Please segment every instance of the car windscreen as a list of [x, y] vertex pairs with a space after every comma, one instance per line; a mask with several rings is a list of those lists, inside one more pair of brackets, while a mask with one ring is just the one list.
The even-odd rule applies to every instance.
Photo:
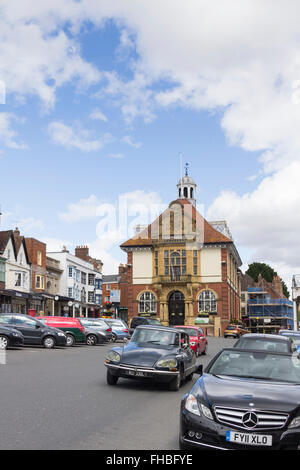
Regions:
[[238, 328], [236, 326], [230, 325], [229, 326], [228, 325], [226, 329], [229, 330], [235, 330]]
[[99, 327], [104, 328], [109, 326], [104, 322], [98, 321], [94, 321], [86, 320], [81, 318], [80, 321], [83, 326], [95, 327]]
[[274, 354], [264, 352], [223, 350], [206, 372], [219, 376], [226, 376], [255, 379], [265, 381], [272, 381], [288, 383], [295, 383], [300, 384], [300, 360], [292, 355]]
[[147, 322], [151, 325], [161, 325], [160, 321], [159, 321], [155, 319], [147, 319]]
[[262, 339], [247, 338], [243, 337], [237, 342], [235, 346], [241, 349], [254, 350], [260, 350], [274, 352], [289, 352], [289, 342], [285, 341], [278, 340], [278, 341], [274, 340]]
[[285, 336], [291, 338], [294, 342], [296, 346], [299, 346], [300, 344], [300, 335], [294, 335], [286, 334], [288, 335], [282, 334], [282, 336]]
[[196, 329], [188, 328], [184, 328], [184, 332], [188, 334], [190, 336], [198, 336], [198, 330]]
[[177, 346], [179, 345], [179, 333], [149, 328], [137, 328], [134, 333], [131, 341], [139, 344], [143, 346], [147, 345], [152, 347], [157, 346], [165, 348]]
[[107, 321], [107, 323], [111, 326], [119, 327], [121, 328], [125, 327], [124, 323], [121, 321]]

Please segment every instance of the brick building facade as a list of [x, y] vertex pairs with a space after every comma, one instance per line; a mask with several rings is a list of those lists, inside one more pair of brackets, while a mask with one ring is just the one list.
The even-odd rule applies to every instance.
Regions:
[[189, 190], [184, 189], [185, 177], [178, 184], [178, 199], [172, 202], [167, 209], [148, 227], [121, 245], [121, 249], [127, 253], [127, 264], [124, 268], [120, 281], [121, 293], [121, 306], [127, 300], [129, 321], [132, 316], [142, 315], [159, 317], [164, 325], [185, 324], [193, 324], [197, 317], [210, 334], [222, 335], [228, 323], [233, 319], [240, 319], [240, 282], [239, 269], [242, 263], [232, 238], [216, 229], [216, 224], [209, 224], [196, 209], [196, 202], [194, 198], [195, 190], [191, 192], [193, 180], [188, 176]]

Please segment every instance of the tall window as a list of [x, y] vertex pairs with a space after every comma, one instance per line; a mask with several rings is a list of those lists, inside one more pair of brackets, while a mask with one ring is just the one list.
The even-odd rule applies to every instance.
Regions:
[[41, 251], [37, 251], [37, 264], [40, 266], [42, 266], [42, 253]]
[[155, 276], [158, 276], [158, 251], [155, 251]]
[[164, 271], [165, 275], [170, 275], [172, 280], [180, 280], [180, 275], [186, 275], [187, 270], [186, 269], [186, 250], [172, 251], [174, 252], [164, 251]]
[[211, 312], [216, 313], [217, 311], [217, 305], [216, 298], [215, 294], [211, 291], [209, 290], [205, 290], [200, 293], [199, 298], [199, 304], [198, 306], [199, 312], [203, 311], [209, 313]]
[[85, 288], [82, 288], [81, 293], [81, 302], [86, 303], [86, 292]]
[[197, 275], [197, 250], [193, 250], [193, 274], [196, 275]]
[[157, 309], [156, 299], [155, 295], [151, 292], [144, 292], [139, 298], [139, 308], [138, 310], [140, 314], [151, 313], [156, 313]]

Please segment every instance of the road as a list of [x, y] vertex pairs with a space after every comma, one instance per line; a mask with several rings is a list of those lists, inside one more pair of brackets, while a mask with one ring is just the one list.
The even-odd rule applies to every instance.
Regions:
[[[0, 449], [55, 449], [158, 450], [178, 450], [178, 428], [180, 399], [198, 378], [195, 374], [193, 381], [184, 383], [178, 392], [171, 392], [165, 386], [120, 379], [116, 387], [111, 387], [106, 384], [106, 370], [104, 366], [105, 355], [111, 346], [106, 345], [94, 347], [78, 346], [71, 348], [48, 350], [41, 348], [29, 347], [7, 351], [7, 365], [0, 365]], [[220, 348], [234, 344], [234, 340], [219, 338], [209, 338], [208, 354], [199, 358], [198, 362], [206, 365]]]

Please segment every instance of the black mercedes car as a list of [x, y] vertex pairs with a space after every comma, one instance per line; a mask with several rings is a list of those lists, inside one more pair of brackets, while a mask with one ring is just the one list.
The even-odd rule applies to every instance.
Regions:
[[13, 328], [11, 328], [5, 327], [0, 325], [0, 350], [7, 349], [8, 347], [15, 346], [22, 346], [24, 342], [24, 338], [22, 334], [17, 330]]
[[206, 368], [189, 393], [184, 396], [181, 403], [179, 444], [181, 449], [189, 449], [193, 448], [204, 449], [209, 448], [223, 450], [233, 449], [246, 450], [254, 449], [273, 450], [300, 450], [300, 361], [296, 354], [245, 350], [234, 348], [227, 348], [220, 351]]
[[136, 328], [130, 342], [123, 347], [116, 347], [109, 351], [106, 357], [105, 365], [107, 368], [107, 383], [110, 385], [115, 385], [120, 377], [136, 379], [147, 379], [153, 381], [163, 382], [168, 384], [170, 390], [178, 390], [183, 379], [192, 379], [193, 373], [197, 371], [196, 358], [195, 353], [190, 349], [189, 342], [189, 337], [185, 332], [178, 329], [160, 326], [143, 325]]

